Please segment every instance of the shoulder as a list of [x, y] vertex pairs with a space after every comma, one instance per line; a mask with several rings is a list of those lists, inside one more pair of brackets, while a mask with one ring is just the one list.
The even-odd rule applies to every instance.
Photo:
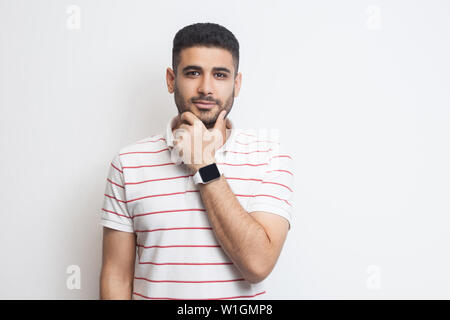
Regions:
[[162, 133], [158, 133], [146, 137], [124, 146], [118, 150], [117, 156], [122, 160], [126, 159], [127, 155], [136, 154], [144, 154], [156, 152], [164, 150], [167, 146], [165, 137]]
[[156, 148], [154, 147], [162, 146], [166, 145], [165, 137], [160, 133], [158, 133], [141, 139], [122, 147], [119, 152], [120, 153], [126, 153], [139, 151], [146, 150], [150, 150]]
[[280, 136], [280, 132], [276, 129], [267, 129], [261, 128], [259, 129], [248, 128], [244, 129], [237, 129], [235, 139], [236, 144], [242, 147], [252, 150], [271, 150], [266, 155], [271, 155], [278, 152], [281, 146]]

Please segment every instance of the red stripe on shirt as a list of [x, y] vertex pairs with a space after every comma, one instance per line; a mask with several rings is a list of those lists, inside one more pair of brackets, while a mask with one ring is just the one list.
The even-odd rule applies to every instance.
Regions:
[[172, 163], [167, 163], [151, 165], [134, 166], [126, 166], [122, 168], [124, 169], [134, 169], [138, 168], [153, 167], [163, 166], [170, 165], [175, 165], [175, 163], [171, 162]]
[[206, 210], [204, 209], [187, 209], [173, 210], [159, 211], [141, 214], [133, 215], [135, 216], [130, 217], [102, 208], [102, 210], [107, 212], [128, 218], [133, 219], [137, 217], [144, 216], [152, 214], [167, 213], [175, 212], [190, 211], [195, 211], [206, 212]]
[[222, 247], [219, 245], [171, 245], [161, 246], [157, 245], [151, 246], [146, 246], [139, 244], [138, 244], [135, 246], [140, 247], [145, 249], [156, 248], [166, 248], [183, 247], [218, 247]]
[[131, 152], [121, 153], [120, 155], [134, 154], [138, 154], [159, 153], [165, 151], [170, 151], [168, 150], [170, 149], [167, 148], [163, 149], [155, 151], [139, 151]]
[[253, 195], [253, 197], [256, 197], [261, 196], [274, 198], [278, 200], [284, 201], [285, 202], [290, 206], [292, 206], [287, 200], [276, 197], [271, 195], [261, 194], [256, 194], [258, 195]]
[[112, 163], [111, 162], [112, 167], [119, 171], [121, 173], [123, 173], [123, 171], [119, 169]]
[[132, 219], [132, 218], [125, 215], [120, 214], [109, 210], [107, 210], [103, 208], [102, 209], [103, 211], [117, 215], [123, 217], [127, 218]]
[[212, 230], [212, 228], [210, 227], [182, 227], [180, 228], [163, 228], [148, 230], [137, 230], [134, 232], [147, 232], [162, 231], [179, 230], [195, 229], [204, 230]]
[[256, 137], [256, 135], [246, 133], [242, 132], [240, 132], [239, 135], [244, 135], [254, 137]]
[[269, 152], [273, 150], [271, 149], [267, 149], [269, 150], [259, 150], [248, 152], [243, 152], [233, 151], [229, 150], [228, 152], [240, 154], [249, 154], [257, 152]]
[[166, 282], [173, 283], [211, 283], [230, 282], [241, 281], [245, 281], [245, 278], [226, 280], [218, 280], [198, 281], [192, 281], [172, 280], [153, 280], [142, 277], [135, 277], [135, 279], [149, 281], [147, 282], [160, 283]]
[[173, 210], [159, 211], [146, 213], [138, 214], [133, 216], [133, 219], [137, 217], [149, 215], [153, 214], [166, 213], [176, 212], [189, 211], [199, 211], [206, 212], [206, 210], [204, 209], [199, 209], [193, 208], [195, 209], [185, 209]]
[[[167, 196], [180, 194], [184, 194], [188, 192], [201, 192], [198, 190], [188, 190], [184, 192], [180, 192], [165, 194], [152, 195], [139, 198], [127, 201], [124, 201], [117, 199], [116, 198], [105, 194], [105, 196], [115, 199], [118, 201], [126, 203], [135, 201], [143, 199], [152, 197]], [[288, 201], [287, 203], [287, 200], [282, 199], [269, 195], [259, 194], [261, 195], [249, 195], [235, 194], [235, 196], [251, 197], [260, 196], [265, 196], [272, 197], [276, 199], [284, 201], [288, 204], [290, 205]]]
[[265, 293], [267, 292], [265, 291], [261, 292], [260, 292], [254, 295], [248, 296], [236, 296], [232, 297], [212, 298], [200, 299], [192, 298], [184, 299], [178, 298], [158, 297], [150, 297], [140, 294], [136, 292], [133, 292], [134, 295], [137, 295], [147, 299], [153, 299], [172, 300], [223, 300], [228, 299], [247, 298], [252, 298]]
[[[166, 180], [170, 180], [184, 178], [192, 177], [194, 175], [188, 175], [184, 176], [181, 176], [165, 178], [156, 179], [148, 180], [137, 182], [126, 182], [125, 185], [134, 185], [149, 182], [161, 181]], [[244, 178], [228, 177], [224, 177], [227, 179], [236, 180], [253, 181], [257, 181], [262, 183], [266, 183], [279, 185], [284, 187], [288, 189], [292, 192], [294, 191], [286, 185], [274, 182], [264, 181], [262, 179]], [[124, 187], [111, 181], [112, 180], [107, 179], [107, 180], [116, 185], [122, 188], [124, 188]]]
[[[176, 164], [172, 162], [173, 163], [167, 163], [152, 165], [133, 166], [124, 166], [123, 169], [133, 169], [149, 167], [155, 167], [169, 165], [176, 165]], [[268, 165], [268, 163], [254, 164], [250, 164], [246, 163], [240, 164], [220, 163], [217, 162], [217, 164], [235, 166], [255, 166]]]
[[144, 183], [149, 182], [160, 181], [165, 180], [169, 180], [183, 178], [187, 178], [192, 176], [194, 175], [184, 175], [186, 176], [182, 176], [172, 177], [164, 178], [148, 180], [137, 182], [126, 182], [125, 185], [131, 184], [131, 185]]
[[231, 265], [234, 263], [232, 262], [211, 263], [189, 263], [173, 262], [165, 263], [147, 262], [140, 262], [139, 260], [139, 264], [143, 264], [162, 265], [196, 265], [194, 266], [201, 265]]
[[167, 196], [180, 194], [184, 194], [190, 192], [199, 192], [199, 190], [188, 190], [184, 192], [178, 192], [165, 194], [161, 194], [146, 196], [134, 199], [125, 202], [131, 202], [143, 199], [152, 197]]
[[276, 198], [274, 199], [280, 200], [286, 202], [290, 207], [291, 205], [287, 200], [283, 199], [270, 195], [263, 194], [251, 195], [240, 195], [236, 194], [236, 196], [249, 197], [253, 197], [262, 196]]
[[266, 173], [275, 172], [285, 172], [290, 174], [293, 175], [293, 173], [289, 171], [285, 170], [269, 170], [271, 171], [266, 171]]
[[104, 193], [105, 196], [123, 203], [124, 203], [128, 202], [126, 201], [121, 200], [109, 195], [105, 194]]
[[124, 188], [124, 187], [114, 182], [108, 178], [107, 177], [107, 181], [108, 181], [113, 184], [119, 187]]
[[262, 181], [263, 184], [274, 184], [282, 186], [288, 189], [292, 192], [293, 192], [293, 190], [287, 186], [283, 184], [279, 183], [266, 181]]
[[275, 184], [278, 185], [285, 187], [291, 191], [292, 192], [293, 192], [292, 189], [287, 186], [286, 185], [274, 182], [266, 181], [261, 180], [263, 179], [246, 178], [227, 177], [226, 177], [225, 177], [226, 179], [239, 180], [244, 180], [255, 181], [263, 183]]
[[224, 177], [227, 179], [238, 180], [243, 180], [256, 181], [261, 182], [262, 180], [262, 179], [246, 178], [229, 177]]
[[250, 164], [246, 163], [242, 164], [238, 164], [222, 163], [216, 163], [219, 164], [223, 165], [238, 166], [246, 166], [244, 165], [251, 166], [255, 166], [268, 165], [268, 163], [254, 164]]
[[289, 155], [275, 155], [277, 156], [272, 156], [270, 159], [278, 157], [286, 157], [292, 159]]
[[160, 138], [158, 139], [153, 141], [149, 141], [137, 142], [137, 144], [147, 143], [151, 143], [156, 142], [161, 140], [166, 141], [166, 139], [164, 138]]
[[[105, 194], [104, 195], [108, 197], [116, 200], [120, 202], [126, 203], [135, 201], [143, 199], [152, 197], [165, 196], [180, 194], [184, 194], [188, 192], [201, 192], [198, 190], [188, 190], [184, 192], [181, 192], [166, 194], [152, 195], [139, 198], [127, 201], [125, 201], [121, 200], [109, 195]], [[257, 195], [249, 195], [235, 194], [235, 196], [249, 197], [264, 196], [271, 197], [280, 200], [285, 201], [288, 205], [292, 206], [291, 205], [287, 200], [278, 198], [270, 195], [261, 194]]]

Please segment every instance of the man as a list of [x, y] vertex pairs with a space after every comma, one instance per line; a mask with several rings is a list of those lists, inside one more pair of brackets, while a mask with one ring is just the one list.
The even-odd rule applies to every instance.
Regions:
[[293, 185], [292, 156], [279, 152], [281, 146], [276, 140], [262, 139], [251, 131], [239, 131], [227, 116], [240, 90], [242, 74], [238, 72], [239, 58], [239, 44], [232, 33], [220, 25], [209, 23], [198, 23], [186, 27], [177, 32], [173, 41], [172, 68], [167, 68], [166, 79], [169, 92], [174, 94], [178, 115], [169, 120], [165, 132], [148, 137], [122, 149], [112, 160], [107, 182], [101, 221], [104, 227], [103, 242], [103, 262], [100, 280], [100, 299], [243, 299], [258, 298], [265, 293], [264, 280], [273, 269], [281, 251], [291, 222]]

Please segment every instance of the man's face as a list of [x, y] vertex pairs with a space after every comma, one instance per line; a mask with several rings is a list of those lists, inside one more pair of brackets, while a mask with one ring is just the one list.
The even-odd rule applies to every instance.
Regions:
[[177, 74], [175, 75], [172, 69], [168, 68], [166, 77], [170, 93], [174, 93], [175, 102], [178, 109], [179, 114], [189, 111], [202, 121], [206, 128], [210, 128], [214, 126], [218, 116], [222, 110], [226, 110], [228, 114], [231, 110], [234, 101], [234, 97], [238, 96], [241, 80], [241, 73], [234, 77], [235, 72], [232, 55], [228, 50], [212, 47], [190, 47], [182, 50], [180, 54], [180, 62], [177, 67]]

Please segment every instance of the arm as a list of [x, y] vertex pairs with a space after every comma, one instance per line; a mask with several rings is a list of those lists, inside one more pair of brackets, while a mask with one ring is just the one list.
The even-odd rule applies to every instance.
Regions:
[[132, 298], [134, 274], [134, 269], [136, 249], [136, 239], [134, 233], [120, 231], [104, 227], [103, 230], [103, 249], [102, 266], [100, 278], [100, 300], [111, 299], [116, 299], [129, 300]]
[[[218, 240], [227, 254], [236, 266], [241, 272], [246, 280], [252, 283], [256, 283], [262, 281], [272, 270], [278, 258], [288, 230], [288, 222], [283, 218], [267, 212], [253, 212], [250, 214], [244, 210], [234, 194], [224, 176], [223, 175], [218, 179], [206, 184], [199, 184], [199, 190], [212, 227]], [[275, 232], [268, 232], [269, 227]]]
[[[289, 224], [288, 220], [278, 214], [272, 214], [273, 209], [279, 214], [283, 204], [275, 203], [268, 205], [261, 201], [251, 204], [252, 209], [250, 213], [243, 208], [232, 191], [223, 174], [219, 179], [208, 183], [199, 185], [200, 194], [215, 235], [225, 252], [248, 282], [255, 283], [262, 281], [272, 270], [280, 253], [288, 231]], [[217, 147], [223, 145], [226, 135], [225, 111], [220, 112], [213, 129], [206, 129], [200, 120], [190, 112], [181, 113], [179, 127], [185, 134], [186, 139], [175, 139], [174, 144], [183, 156], [183, 162], [194, 174], [203, 166], [215, 162], [215, 151]], [[201, 147], [194, 148], [193, 142], [198, 135], [194, 130], [194, 126], [199, 126], [203, 133]], [[269, 188], [268, 193], [274, 193], [281, 196], [285, 194], [278, 191], [274, 191]], [[200, 152], [200, 162], [195, 156]], [[271, 178], [278, 178], [277, 173]], [[213, 141], [212, 145], [206, 142]]]

